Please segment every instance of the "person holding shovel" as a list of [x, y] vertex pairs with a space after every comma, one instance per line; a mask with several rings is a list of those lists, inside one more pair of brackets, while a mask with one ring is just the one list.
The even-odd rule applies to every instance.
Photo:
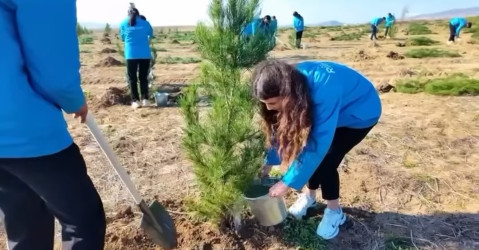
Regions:
[[3, 223], [7, 236], [7, 248], [11, 250], [54, 250], [55, 218], [59, 221], [62, 228], [62, 250], [100, 250], [104, 248], [104, 242], [106, 222], [102, 202], [87, 172], [85, 162], [77, 145], [73, 142], [62, 112], [73, 114], [84, 122], [89, 111], [81, 87], [78, 39], [76, 32], [76, 0], [64, 0], [28, 1], [22, 0], [0, 0], [0, 46], [3, 50], [0, 60], [0, 85], [3, 90], [0, 94], [0, 171], [0, 219]]
[[[124, 52], [126, 61], [127, 71], [132, 100], [132, 107], [136, 109], [142, 106], [149, 106], [149, 84], [148, 77], [150, 69], [151, 51], [149, 41], [153, 36], [153, 30], [149, 22], [141, 18], [138, 9], [134, 8], [134, 6], [130, 6], [128, 13], [128, 18], [121, 23], [120, 28], [120, 35], [125, 44]], [[138, 78], [140, 83], [140, 89], [141, 97], [138, 91]], [[140, 104], [140, 97], [142, 101]]]
[[386, 18], [384, 17], [377, 17], [379, 18], [374, 18], [371, 22], [371, 35], [370, 39], [373, 40], [378, 40], [377, 36], [378, 28], [378, 27], [382, 22], [386, 20]]
[[395, 22], [395, 16], [390, 13], [389, 12], [385, 20], [386, 27], [385, 32], [385, 33], [384, 37], [387, 38], [388, 32], [391, 38], [392, 29]]
[[257, 66], [253, 74], [252, 81], [253, 95], [259, 102], [264, 131], [270, 146], [261, 173], [263, 177], [269, 174], [272, 165], [280, 165], [285, 172], [280, 182], [271, 187], [269, 193], [273, 197], [282, 197], [291, 189], [300, 190], [306, 185], [306, 189], [289, 209], [289, 213], [299, 219], [306, 215], [306, 210], [316, 204], [316, 190], [321, 187], [322, 198], [328, 203], [323, 218], [317, 229], [317, 234], [324, 239], [333, 239], [339, 232], [339, 226], [345, 222], [346, 218], [339, 204], [340, 182], [337, 169], [345, 156], [351, 149], [363, 140], [373, 127], [377, 124], [381, 114], [381, 104], [380, 99], [372, 83], [359, 72], [347, 66], [335, 62], [323, 61], [307, 61], [294, 66], [285, 62], [272, 60], [264, 62]]
[[295, 29], [296, 33], [296, 46], [297, 48], [301, 48], [301, 42], [304, 29], [304, 20], [302, 16], [297, 12], [295, 11], [293, 14], [293, 25]]
[[449, 38], [448, 43], [454, 43], [459, 37], [460, 31], [465, 27], [470, 28], [472, 27], [472, 23], [467, 21], [467, 19], [465, 18], [455, 17], [457, 18], [452, 18], [449, 23], [450, 30], [450, 34]]

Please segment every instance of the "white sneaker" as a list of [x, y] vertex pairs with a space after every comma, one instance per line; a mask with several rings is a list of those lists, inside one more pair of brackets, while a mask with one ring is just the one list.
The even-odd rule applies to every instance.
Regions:
[[301, 219], [306, 215], [308, 208], [312, 207], [316, 205], [316, 200], [310, 196], [306, 194], [302, 193], [292, 206], [287, 211], [297, 219]]
[[133, 103], [132, 101], [131, 107], [135, 109], [139, 108], [140, 106], [141, 108], [141, 105], [139, 101], [134, 101]]
[[145, 107], [150, 106], [150, 104], [149, 100], [145, 99], [142, 101], [142, 106]]
[[328, 208], [326, 208], [324, 214], [324, 215], [318, 227], [316, 232], [318, 236], [319, 236], [326, 240], [332, 239], [338, 235], [339, 231], [339, 226], [344, 224], [346, 220], [346, 217], [341, 208], [339, 208], [339, 211], [334, 211]]

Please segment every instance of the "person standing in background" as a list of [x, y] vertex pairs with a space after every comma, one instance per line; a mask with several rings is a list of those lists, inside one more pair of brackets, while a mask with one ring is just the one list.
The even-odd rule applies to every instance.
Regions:
[[389, 12], [385, 20], [386, 21], [385, 25], [386, 25], [385, 33], [385, 37], [386, 39], [389, 32], [390, 37], [391, 37], [393, 25], [395, 24], [395, 16], [390, 13]]
[[304, 20], [302, 16], [297, 12], [295, 11], [293, 14], [293, 25], [295, 29], [296, 33], [296, 47], [299, 48], [301, 47], [301, 41], [304, 29]]
[[106, 222], [102, 201], [89, 176], [83, 156], [71, 137], [62, 111], [71, 114], [85, 122], [88, 112], [88, 107], [81, 86], [78, 37], [76, 31], [76, 0], [45, 0], [41, 1], [21, 0], [0, 0], [0, 46], [3, 50], [0, 59], [0, 106], [0, 186], [0, 217], [7, 235], [7, 248], [11, 250], [54, 250], [55, 218], [59, 221], [61, 228], [62, 250], [100, 250], [104, 248]]
[[456, 17], [457, 18], [452, 18], [449, 23], [450, 30], [450, 34], [449, 38], [448, 43], [454, 43], [457, 37], [457, 39], [459, 39], [459, 35], [461, 30], [465, 27], [470, 28], [472, 27], [472, 23], [471, 22], [467, 22], [467, 19], [466, 18]]
[[370, 39], [373, 40], [378, 40], [377, 36], [378, 28], [378, 27], [382, 22], [386, 20], [386, 18], [384, 17], [377, 17], [379, 18], [374, 18], [371, 22], [371, 35]]
[[[148, 21], [142, 19], [137, 8], [130, 7], [128, 11], [128, 18], [121, 23], [120, 28], [120, 37], [125, 44], [125, 48], [124, 50], [127, 68], [129, 82], [132, 99], [132, 107], [136, 108], [149, 105], [149, 95], [148, 76], [150, 69], [151, 51], [149, 42], [153, 35], [153, 29]], [[140, 95], [138, 92], [138, 78], [140, 83]], [[140, 98], [142, 102], [140, 104]]]

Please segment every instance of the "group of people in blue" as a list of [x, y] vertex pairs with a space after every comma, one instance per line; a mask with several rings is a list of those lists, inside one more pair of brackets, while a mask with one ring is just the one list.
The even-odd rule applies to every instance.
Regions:
[[384, 37], [387, 37], [388, 33], [391, 34], [392, 31], [391, 30], [396, 20], [394, 15], [390, 13], [387, 13], [389, 14], [385, 17], [377, 17], [375, 18], [370, 22], [371, 26], [371, 34], [370, 39], [373, 40], [378, 40], [377, 34], [378, 32], [378, 27], [381, 23], [385, 22], [385, 28], [386, 26]]
[[[69, 132], [63, 113], [74, 114], [83, 124], [89, 111], [81, 83], [78, 38], [76, 32], [76, 0], [50, 0], [48, 5], [42, 1], [0, 0], [0, 45], [3, 49], [0, 71], [0, 162], [0, 218], [6, 230], [8, 248], [12, 250], [54, 249], [54, 218], [58, 219], [62, 228], [62, 250], [100, 250], [104, 248], [106, 221], [102, 201], [88, 174], [85, 160]], [[283, 61], [267, 60], [256, 66], [251, 81], [252, 95], [257, 101], [267, 145], [265, 161], [260, 172], [262, 176], [267, 176], [274, 165], [284, 166], [285, 173], [277, 184], [271, 187], [269, 194], [273, 197], [282, 197], [291, 189], [299, 191], [306, 187], [287, 211], [300, 220], [317, 201], [316, 194], [319, 188], [327, 207], [316, 231], [319, 238], [332, 239], [338, 235], [340, 225], [345, 223], [346, 217], [339, 203], [340, 189], [340, 178], [337, 170], [346, 154], [364, 139], [377, 124], [382, 114], [381, 100], [371, 81], [360, 72], [346, 65], [330, 61], [307, 61], [294, 65]], [[149, 41], [154, 35], [150, 24], [132, 5], [120, 27], [120, 35], [125, 44], [125, 55], [134, 106], [147, 105], [148, 93], [147, 75], [151, 58]], [[246, 38], [259, 32], [273, 40], [277, 32], [277, 21], [275, 17], [266, 16], [255, 20], [244, 29], [243, 34]], [[458, 37], [462, 28], [472, 26], [465, 18], [455, 18], [450, 21], [451, 41]], [[304, 18], [295, 11], [293, 21], [299, 48], [304, 28]], [[394, 15], [375, 19], [371, 23], [373, 30], [371, 38], [376, 38], [377, 26], [385, 20], [388, 28], [394, 23]], [[139, 78], [140, 94], [136, 85]]]

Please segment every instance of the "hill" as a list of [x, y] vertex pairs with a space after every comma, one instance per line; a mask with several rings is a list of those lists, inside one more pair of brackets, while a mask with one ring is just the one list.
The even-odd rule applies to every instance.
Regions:
[[419, 15], [406, 18], [408, 20], [432, 19], [439, 19], [457, 17], [478, 16], [479, 14], [479, 7], [472, 7], [474, 8], [455, 9], [439, 12]]

